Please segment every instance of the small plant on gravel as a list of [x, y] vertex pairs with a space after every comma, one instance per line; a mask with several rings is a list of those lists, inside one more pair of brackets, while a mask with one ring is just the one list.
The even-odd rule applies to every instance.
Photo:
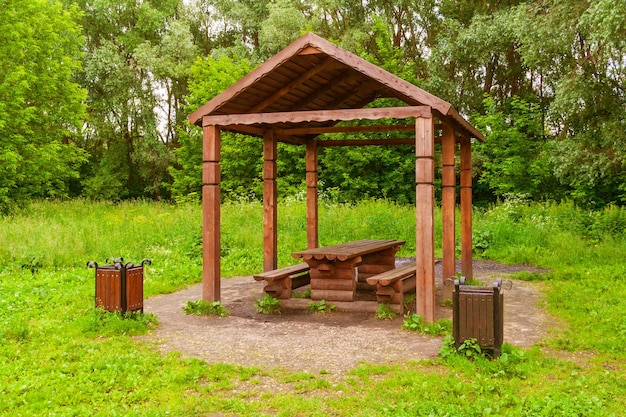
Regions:
[[309, 312], [316, 313], [324, 314], [329, 312], [335, 309], [336, 307], [333, 303], [328, 303], [324, 300], [320, 300], [319, 302], [310, 302], [309, 305], [309, 309], [308, 307]]
[[380, 303], [376, 311], [375, 316], [377, 319], [384, 320], [392, 320], [396, 318], [397, 314], [392, 310], [390, 305], [387, 303]]
[[266, 314], [280, 314], [280, 301], [276, 298], [272, 297], [268, 294], [265, 294], [263, 298], [259, 299], [255, 297], [255, 305], [257, 313]]
[[434, 323], [424, 323], [422, 316], [420, 315], [408, 312], [404, 315], [403, 328], [407, 330], [419, 332], [423, 334], [434, 335], [443, 335], [449, 332], [453, 326], [449, 319], [442, 319]]
[[187, 314], [202, 316], [203, 315], [209, 315], [214, 316], [225, 317], [229, 315], [229, 312], [223, 307], [219, 301], [211, 302], [203, 300], [198, 300], [196, 301], [188, 301], [186, 305], [183, 307], [183, 311]]
[[447, 358], [454, 354], [458, 354], [465, 357], [469, 359], [473, 359], [479, 357], [486, 356], [475, 338], [466, 339], [459, 347], [457, 351], [456, 344], [454, 338], [449, 335], [444, 338], [440, 352], [440, 356], [443, 358]]

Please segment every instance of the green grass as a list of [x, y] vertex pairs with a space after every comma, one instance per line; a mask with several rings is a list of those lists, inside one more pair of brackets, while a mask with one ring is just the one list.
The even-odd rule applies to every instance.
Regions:
[[531, 275], [532, 280], [546, 280], [548, 307], [551, 313], [563, 319], [568, 325], [558, 331], [549, 343], [553, 346], [573, 350], [594, 350], [625, 358], [626, 334], [626, 263], [623, 258], [626, 251], [626, 208], [609, 207], [601, 211], [591, 212], [579, 209], [569, 204], [547, 204], [503, 203], [475, 217], [474, 233], [488, 236], [482, 256], [511, 263], [529, 263], [551, 270], [547, 275]]
[[[363, 364], [342, 378], [328, 374], [292, 373], [280, 369], [266, 370], [227, 365], [213, 365], [172, 354], [162, 355], [153, 345], [130, 338], [154, 327], [158, 317], [136, 315], [128, 319], [93, 309], [94, 271], [85, 267], [87, 261], [121, 256], [131, 262], [151, 257], [153, 265], [146, 268], [145, 293], [151, 295], [175, 290], [200, 279], [200, 208], [196, 205], [177, 206], [143, 202], [112, 204], [73, 201], [36, 203], [23, 212], [0, 220], [0, 416], [170, 416], [222, 415], [275, 416], [620, 416], [626, 408], [626, 360], [626, 266], [625, 211], [614, 206], [591, 214], [567, 204], [504, 203], [475, 215], [474, 228], [479, 256], [509, 262], [525, 262], [549, 269], [549, 274], [519, 274], [520, 278], [543, 282], [548, 309], [559, 319], [559, 326], [545, 345], [565, 356], [586, 358], [574, 361], [554, 359], [536, 347], [525, 351], [507, 346], [500, 360], [466, 359], [456, 355], [432, 361], [409, 362], [396, 367]], [[400, 255], [411, 256], [415, 244], [413, 208], [380, 201], [365, 201], [355, 205], [321, 205], [320, 210], [320, 238], [322, 245], [363, 238], [396, 238], [408, 241]], [[228, 203], [223, 208], [222, 270], [225, 276], [249, 274], [262, 269], [262, 206], [257, 203]], [[304, 202], [292, 201], [279, 205], [279, 264], [284, 265], [295, 262], [289, 253], [306, 246]]]

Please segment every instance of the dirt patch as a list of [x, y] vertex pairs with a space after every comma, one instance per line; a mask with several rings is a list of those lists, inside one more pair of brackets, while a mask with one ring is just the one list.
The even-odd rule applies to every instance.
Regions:
[[[187, 316], [181, 310], [187, 301], [201, 299], [201, 283], [175, 293], [153, 297], [145, 301], [145, 311], [156, 314], [160, 326], [149, 335], [138, 339], [154, 341], [162, 351], [178, 351], [185, 357], [196, 357], [211, 363], [225, 363], [264, 368], [282, 367], [291, 371], [341, 375], [363, 362], [378, 364], [396, 364], [412, 360], [435, 358], [441, 345], [441, 338], [426, 336], [402, 330], [402, 317], [389, 321], [376, 319], [373, 314], [332, 312], [327, 314], [311, 314], [301, 311], [288, 311], [278, 315], [257, 314], [253, 299], [263, 297], [263, 283], [257, 282], [250, 277], [237, 277], [222, 280], [222, 303], [231, 315], [225, 318]], [[512, 289], [504, 293], [504, 341], [517, 346], [526, 347], [534, 345], [547, 335], [548, 327], [547, 314], [541, 306], [541, 288], [539, 284], [514, 281]], [[522, 265], [505, 265], [488, 261], [474, 260], [474, 277], [488, 283], [518, 271], [538, 271], [533, 267]], [[437, 313], [439, 318], [452, 316], [451, 308], [439, 307]], [[442, 285], [440, 265], [437, 269], [437, 286]]]

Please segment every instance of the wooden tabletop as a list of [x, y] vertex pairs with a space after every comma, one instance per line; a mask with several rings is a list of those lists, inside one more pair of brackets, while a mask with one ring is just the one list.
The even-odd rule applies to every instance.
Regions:
[[381, 251], [387, 249], [405, 244], [405, 241], [391, 240], [360, 240], [358, 241], [350, 242], [329, 246], [305, 250], [292, 253], [293, 258], [314, 259], [320, 260], [325, 259], [332, 261], [344, 261], [358, 256], [362, 256], [367, 254]]

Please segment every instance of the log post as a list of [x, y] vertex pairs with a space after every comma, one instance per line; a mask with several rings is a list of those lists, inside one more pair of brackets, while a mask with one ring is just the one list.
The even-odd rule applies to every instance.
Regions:
[[435, 319], [435, 284], [434, 261], [434, 124], [432, 118], [417, 117], [416, 122], [416, 309], [417, 314], [421, 315], [426, 323], [432, 323]]
[[307, 189], [306, 196], [307, 230], [307, 249], [317, 248], [319, 244], [318, 211], [318, 154], [317, 143], [314, 139], [306, 142], [306, 185]]
[[277, 152], [277, 142], [273, 130], [267, 130], [264, 135], [263, 158], [264, 158], [263, 173], [264, 182], [263, 187], [264, 213], [263, 221], [264, 233], [264, 244], [263, 259], [264, 271], [268, 271], [277, 269], [277, 200], [277, 185], [276, 181], [277, 173], [277, 166], [276, 162]]
[[443, 279], [442, 294], [443, 301], [452, 299], [453, 287], [445, 284], [448, 278], [454, 278], [456, 273], [455, 258], [456, 235], [455, 232], [456, 223], [455, 214], [456, 198], [455, 187], [456, 183], [455, 162], [455, 137], [453, 128], [448, 123], [443, 123], [442, 138], [442, 277]]
[[472, 255], [473, 246], [472, 243], [472, 171], [471, 148], [471, 142], [469, 138], [463, 137], [461, 141], [460, 184], [461, 188], [460, 192], [461, 208], [461, 228], [462, 250], [461, 260], [462, 264], [462, 275], [469, 280], [473, 278]]
[[220, 200], [221, 196], [220, 187], [220, 129], [216, 126], [211, 125], [203, 127], [203, 143], [202, 196], [203, 230], [202, 234], [203, 246], [202, 252], [203, 258], [203, 299], [212, 302], [221, 300], [220, 288]]

